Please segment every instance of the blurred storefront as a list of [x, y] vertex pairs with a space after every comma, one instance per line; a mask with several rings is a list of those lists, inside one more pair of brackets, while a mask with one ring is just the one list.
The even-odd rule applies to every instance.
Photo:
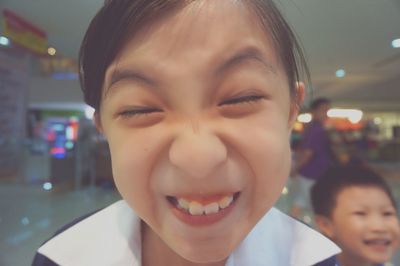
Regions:
[[[380, 163], [378, 162], [393, 163], [400, 162], [400, 112], [395, 111], [387, 112], [364, 112], [358, 121], [353, 121], [344, 115], [342, 117], [338, 116], [329, 118], [326, 124], [327, 129], [330, 133], [332, 143], [337, 152], [342, 154], [344, 160], [349, 160], [351, 156], [371, 162]], [[292, 143], [296, 144], [301, 141], [301, 135], [308, 120], [300, 119], [296, 124], [294, 128], [294, 132], [292, 136]]]
[[76, 60], [65, 56], [58, 52], [49, 44], [46, 32], [7, 8], [1, 12], [4, 26], [0, 48], [0, 179], [15, 182], [30, 184], [45, 184], [48, 189], [67, 188], [79, 188], [86, 185], [97, 185], [103, 183], [112, 183], [110, 161], [107, 143], [97, 132], [91, 120], [92, 110], [82, 102], [82, 98], [78, 77], [78, 66]]

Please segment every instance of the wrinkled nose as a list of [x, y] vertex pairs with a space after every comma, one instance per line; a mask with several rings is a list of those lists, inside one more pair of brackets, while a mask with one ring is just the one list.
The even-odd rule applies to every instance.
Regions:
[[176, 136], [171, 144], [169, 152], [169, 161], [187, 176], [194, 178], [204, 178], [213, 174], [214, 171], [218, 169], [227, 159], [227, 148], [220, 138], [212, 132], [198, 130], [194, 130], [191, 128], [186, 128]]

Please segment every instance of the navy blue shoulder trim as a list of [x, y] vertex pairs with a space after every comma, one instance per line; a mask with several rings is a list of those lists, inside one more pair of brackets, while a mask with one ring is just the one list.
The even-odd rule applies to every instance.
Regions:
[[314, 266], [336, 266], [337, 264], [336, 257], [334, 256], [331, 257], [325, 260], [313, 265]]
[[[65, 225], [55, 232], [52, 237], [47, 240], [43, 242], [41, 246], [59, 234], [65, 231], [76, 224], [85, 219], [91, 216], [99, 211], [103, 209], [103, 208], [97, 210], [84, 215], [80, 217]], [[37, 252], [36, 253], [32, 263], [32, 266], [56, 266], [59, 264], [57, 264], [45, 256]]]

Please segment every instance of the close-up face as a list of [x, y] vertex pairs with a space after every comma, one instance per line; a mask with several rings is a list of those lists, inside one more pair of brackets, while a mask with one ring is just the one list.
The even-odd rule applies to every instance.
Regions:
[[398, 247], [400, 234], [399, 224], [396, 211], [391, 202], [389, 197], [382, 189], [375, 187], [354, 187], [346, 188], [339, 192], [336, 201], [336, 206], [332, 214], [331, 226], [327, 235], [335, 241], [344, 251], [341, 256], [348, 262], [354, 262], [350, 265], [371, 265], [380, 264], [389, 261], [396, 251]]
[[122, 196], [151, 229], [143, 232], [151, 234], [155, 233], [172, 251], [193, 262], [212, 262], [224, 260], [272, 206], [280, 195], [290, 169], [290, 156], [289, 137], [296, 112], [290, 96], [288, 81], [280, 61], [266, 32], [259, 25], [256, 17], [238, 1], [195, 1], [179, 11], [150, 26], [130, 40], [107, 70], [100, 109], [97, 115], [97, 124], [108, 140], [111, 153], [114, 179]]

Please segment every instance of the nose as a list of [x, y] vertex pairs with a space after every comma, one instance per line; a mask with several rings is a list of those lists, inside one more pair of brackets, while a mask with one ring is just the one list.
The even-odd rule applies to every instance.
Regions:
[[176, 135], [171, 144], [169, 151], [169, 158], [170, 162], [187, 176], [194, 178], [204, 178], [213, 175], [213, 172], [219, 168], [227, 159], [227, 149], [221, 138], [211, 131], [202, 129], [197, 125], [196, 127], [192, 126], [184, 129]]

